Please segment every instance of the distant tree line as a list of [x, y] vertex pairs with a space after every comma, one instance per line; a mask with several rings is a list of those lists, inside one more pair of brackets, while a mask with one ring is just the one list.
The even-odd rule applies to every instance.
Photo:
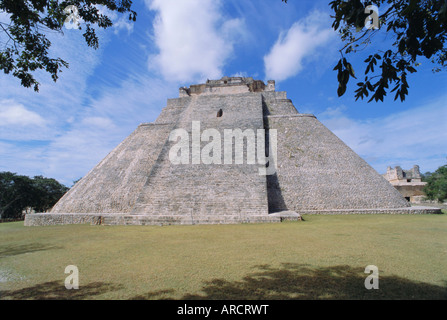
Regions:
[[20, 219], [24, 218], [25, 213], [33, 210], [37, 212], [45, 212], [52, 208], [56, 202], [70, 189], [54, 179], [41, 176], [36, 176], [32, 178], [14, 173], [10, 172], [0, 172], [0, 220], [5, 219]]
[[432, 172], [427, 172], [422, 175], [422, 181], [427, 182], [427, 184], [424, 190], [426, 194], [428, 199], [433, 200], [437, 200], [441, 202], [447, 200], [447, 164], [438, 168], [435, 172], [431, 173]]

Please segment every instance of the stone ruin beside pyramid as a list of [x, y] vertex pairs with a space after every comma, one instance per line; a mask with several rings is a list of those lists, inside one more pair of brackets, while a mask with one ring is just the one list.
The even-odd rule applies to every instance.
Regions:
[[[155, 122], [142, 124], [60, 199], [49, 213], [28, 214], [24, 224], [30, 226], [41, 225], [85, 223], [114, 225], [216, 224], [274, 222], [298, 219], [304, 214], [370, 214], [439, 213], [439, 209], [419, 207], [412, 207], [393, 186], [312, 115], [299, 113], [284, 92], [275, 92], [275, 81], [268, 81], [267, 85], [262, 81], [239, 77], [225, 77], [219, 80], [209, 80], [204, 84], [192, 85], [188, 88], [179, 88], [179, 98], [167, 99], [167, 104]], [[179, 140], [170, 139], [172, 132], [178, 129], [194, 137], [194, 124], [200, 124], [200, 134], [208, 129], [223, 133], [230, 129], [265, 133], [265, 137], [257, 136], [258, 147], [257, 156], [261, 153], [265, 156], [273, 152], [272, 143], [269, 139], [274, 130], [276, 134], [276, 163], [253, 163], [246, 160], [241, 163], [228, 163], [222, 158], [222, 162], [209, 164], [201, 162], [172, 163], [172, 149]], [[189, 160], [193, 157], [194, 147], [204, 148], [210, 142], [199, 139], [199, 145], [191, 146]], [[248, 138], [243, 145], [243, 156], [248, 156]], [[270, 173], [260, 174], [262, 168], [275, 168]], [[213, 157], [221, 151], [213, 149]], [[231, 139], [230, 148], [237, 140]]]

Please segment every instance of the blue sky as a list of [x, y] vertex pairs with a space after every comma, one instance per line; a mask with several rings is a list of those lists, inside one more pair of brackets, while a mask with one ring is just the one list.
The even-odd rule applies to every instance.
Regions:
[[[133, 7], [138, 14], [136, 23], [129, 22], [125, 17], [112, 13], [115, 24], [111, 29], [98, 31], [101, 46], [97, 51], [87, 47], [79, 31], [64, 28], [64, 34], [49, 34], [52, 45], [51, 54], [64, 58], [70, 65], [55, 84], [46, 73], [36, 74], [41, 84], [39, 93], [21, 87], [16, 79], [4, 74], [0, 74], [0, 171], [10, 171], [30, 176], [39, 175], [55, 178], [68, 186], [90, 170], [141, 123], [154, 121], [166, 103], [166, 98], [177, 98], [179, 87], [228, 76], [248, 76], [265, 81], [275, 79], [278, 91], [286, 91], [299, 112], [313, 114], [380, 173], [385, 173], [387, 166], [401, 165], [405, 170], [418, 163], [422, 172], [431, 171], [446, 163], [447, 151], [447, 72], [433, 73], [431, 62], [422, 60], [417, 73], [409, 77], [410, 93], [405, 102], [394, 101], [392, 95], [382, 103], [354, 101], [355, 80], [351, 82], [346, 94], [340, 98], [336, 95], [337, 83], [334, 67], [340, 56], [338, 51], [342, 44], [337, 34], [331, 28], [329, 1], [290, 1], [287, 5], [277, 0], [136, 0]], [[374, 42], [357, 56], [348, 56], [360, 78], [364, 71], [362, 62], [368, 54], [392, 41], [389, 35], [379, 35]], [[7, 16], [0, 12], [0, 21], [7, 20]]]

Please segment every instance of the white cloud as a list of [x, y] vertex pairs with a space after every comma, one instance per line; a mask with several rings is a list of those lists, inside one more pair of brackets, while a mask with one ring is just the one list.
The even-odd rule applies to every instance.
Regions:
[[247, 72], [237, 72], [233, 74], [232, 73], [231, 77], [248, 77], [248, 76]]
[[388, 166], [399, 166], [411, 168], [415, 164], [420, 165], [422, 171], [434, 171], [440, 166], [446, 163], [447, 151], [447, 132], [445, 128], [447, 121], [447, 96], [424, 106], [397, 113], [381, 118], [358, 120], [352, 119], [344, 115], [340, 111], [345, 110], [343, 106], [339, 108], [330, 108], [319, 115], [320, 120], [341, 139], [379, 172], [383, 173]]
[[326, 118], [330, 118], [339, 117], [343, 115], [343, 114], [347, 109], [348, 108], [344, 105], [339, 105], [341, 106], [333, 107], [328, 107], [326, 110], [319, 114], [320, 117]]
[[114, 33], [117, 34], [122, 30], [123, 30], [127, 31], [127, 35], [128, 35], [133, 32], [134, 27], [134, 23], [128, 20], [126, 17], [123, 16], [112, 22], [113, 23]]
[[123, 30], [127, 31], [127, 35], [131, 34], [133, 32], [134, 28], [134, 22], [128, 19], [129, 15], [125, 13], [126, 14], [119, 13], [116, 11], [109, 10], [106, 6], [102, 5], [95, 5], [97, 8], [100, 14], [102, 14], [108, 16], [111, 20], [113, 24], [112, 27], [113, 30], [115, 35], [119, 34], [121, 30]]
[[316, 52], [329, 42], [335, 35], [334, 31], [329, 26], [328, 17], [320, 12], [315, 11], [306, 17], [294, 23], [288, 31], [280, 34], [278, 39], [269, 52], [264, 58], [265, 71], [267, 79], [274, 79], [278, 82], [294, 76], [300, 72], [303, 68], [305, 59], [312, 60]]
[[83, 119], [82, 123], [85, 125], [89, 126], [93, 126], [97, 128], [103, 129], [106, 128], [115, 128], [115, 125], [111, 119], [102, 117], [89, 117], [84, 119]]
[[225, 63], [232, 55], [234, 42], [241, 37], [243, 21], [239, 19], [226, 19], [219, 11], [221, 3], [215, 0], [147, 0], [146, 3], [150, 9], [157, 12], [153, 25], [154, 31], [154, 41], [160, 53], [149, 58], [149, 66], [155, 70], [159, 70], [165, 79], [172, 81], [180, 81], [184, 82], [209, 78], [218, 78], [222, 76], [222, 69]]
[[52, 130], [48, 121], [37, 112], [28, 107], [28, 108], [13, 99], [3, 99], [2, 101], [0, 96], [0, 140], [21, 141], [27, 141], [25, 140], [33, 141], [49, 139], [52, 135]]
[[0, 100], [0, 126], [12, 126], [16, 127], [29, 126], [36, 126], [40, 127], [44, 125], [45, 121], [38, 113], [31, 111], [27, 109], [21, 104], [16, 103], [12, 100]]

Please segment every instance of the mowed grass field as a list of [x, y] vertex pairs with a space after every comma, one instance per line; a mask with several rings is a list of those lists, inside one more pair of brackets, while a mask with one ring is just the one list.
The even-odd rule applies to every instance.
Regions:
[[[362, 215], [304, 216], [305, 221], [270, 224], [168, 226], [101, 226], [81, 225], [38, 227], [24, 227], [22, 222], [0, 224], [0, 299], [260, 299], [447, 299], [447, 214], [437, 215]], [[67, 265], [76, 265], [79, 271], [79, 290], [66, 290], [64, 283], [67, 276], [64, 272]], [[379, 268], [379, 290], [366, 290], [364, 283], [367, 275], [364, 271], [369, 264]]]

